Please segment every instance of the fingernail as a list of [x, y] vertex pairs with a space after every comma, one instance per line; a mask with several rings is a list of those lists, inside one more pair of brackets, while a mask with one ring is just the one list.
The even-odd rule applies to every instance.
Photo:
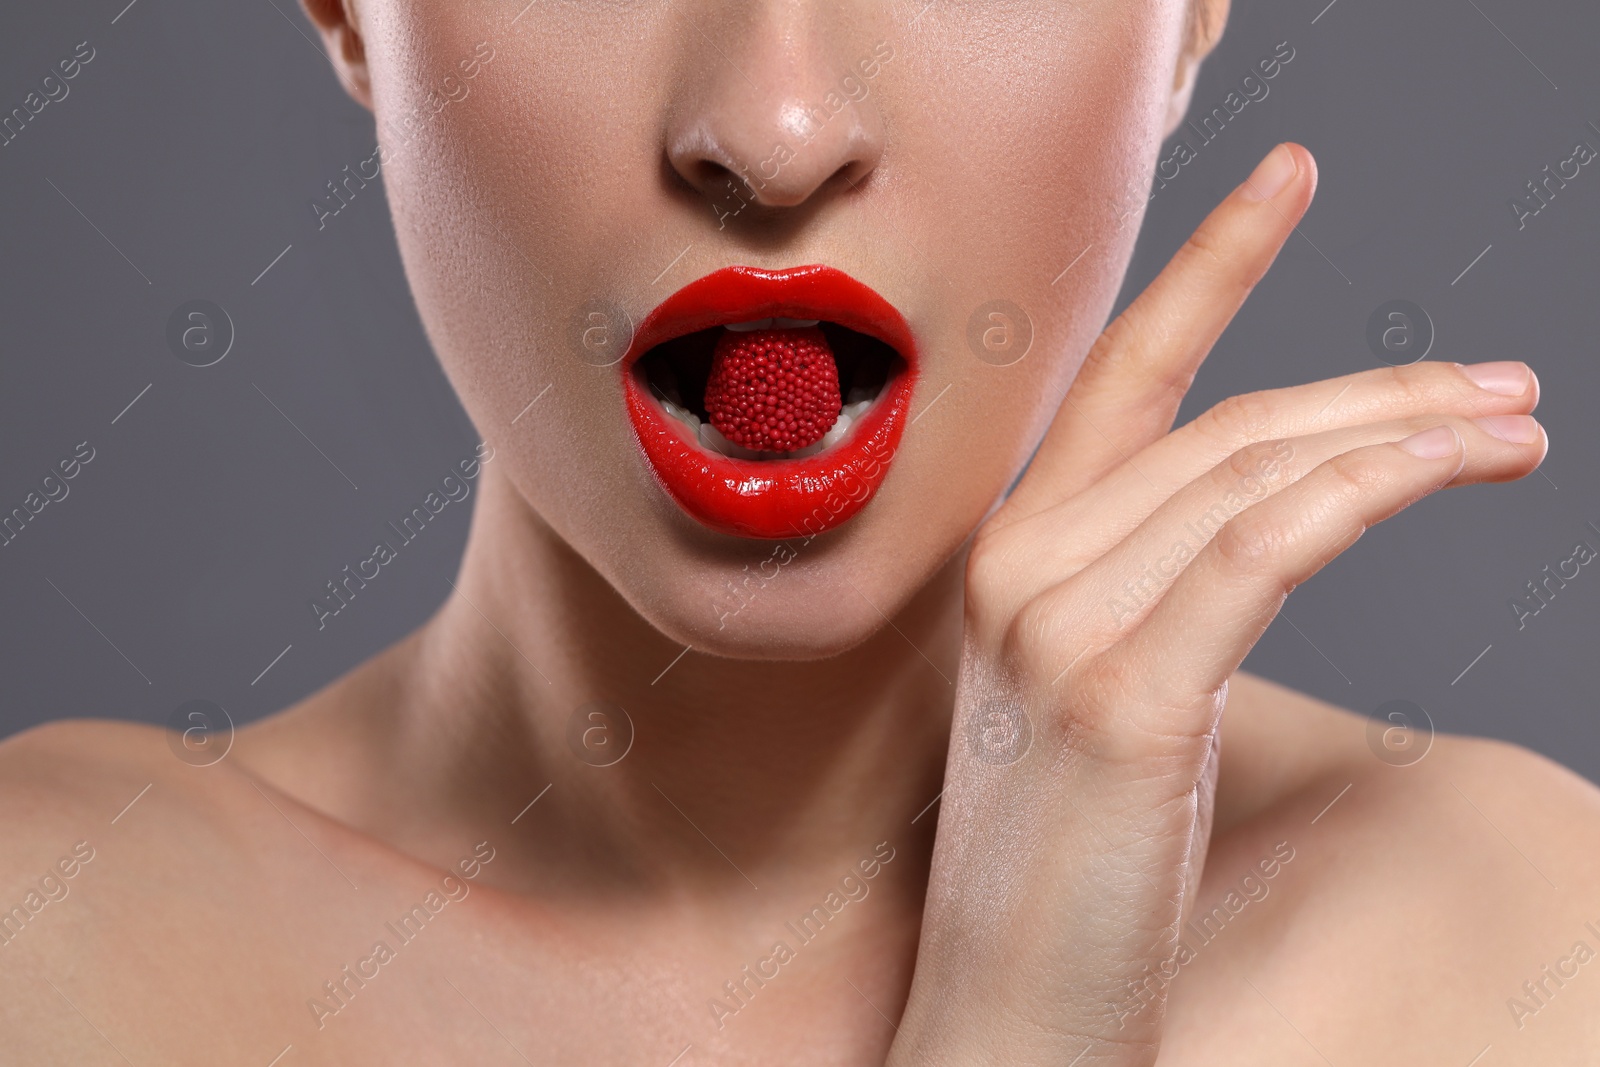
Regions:
[[1527, 415], [1488, 416], [1473, 421], [1492, 437], [1514, 444], [1531, 444], [1537, 442], [1539, 435], [1539, 426], [1537, 420]]
[[1415, 456], [1426, 459], [1443, 458], [1454, 454], [1460, 449], [1460, 440], [1454, 429], [1447, 424], [1417, 433], [1398, 442], [1400, 447]]
[[1463, 373], [1484, 390], [1503, 395], [1520, 395], [1525, 392], [1529, 384], [1530, 370], [1526, 364], [1513, 361], [1479, 363], [1463, 367]]
[[1245, 200], [1260, 201], [1272, 199], [1280, 193], [1297, 174], [1298, 168], [1292, 152], [1286, 144], [1279, 144], [1262, 160], [1243, 186], [1241, 195]]

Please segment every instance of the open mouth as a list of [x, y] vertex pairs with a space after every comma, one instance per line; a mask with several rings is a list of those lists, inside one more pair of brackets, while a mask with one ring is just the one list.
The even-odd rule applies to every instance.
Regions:
[[832, 268], [815, 265], [776, 271], [747, 267], [727, 267], [689, 284], [667, 299], [644, 320], [622, 365], [628, 412], [646, 464], [672, 500], [700, 522], [723, 533], [775, 539], [820, 534], [852, 518], [875, 494], [898, 447], [917, 367], [912, 333], [896, 309], [867, 286]]
[[[722, 457], [759, 462], [807, 459], [842, 444], [884, 394], [886, 384], [903, 362], [887, 343], [834, 322], [776, 317], [709, 327], [656, 345], [640, 358], [635, 369], [665, 414], [682, 426], [688, 442]], [[779, 358], [757, 367], [734, 366], [743, 350], [761, 341], [780, 353], [797, 348], [831, 363], [831, 373], [821, 371], [813, 389], [783, 390], [784, 378], [798, 376]], [[807, 343], [820, 334], [820, 343]]]

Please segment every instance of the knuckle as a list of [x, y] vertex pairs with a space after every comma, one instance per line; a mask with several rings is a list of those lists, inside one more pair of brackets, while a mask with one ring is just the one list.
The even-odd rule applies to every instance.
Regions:
[[1225, 463], [1226, 470], [1237, 484], [1260, 478], [1276, 470], [1283, 462], [1292, 447], [1285, 439], [1256, 441], [1231, 453]]
[[974, 535], [968, 552], [967, 569], [969, 579], [977, 578], [986, 582], [1005, 582], [1013, 579], [1019, 562], [1026, 562], [1035, 548], [1036, 537], [1031, 531], [1030, 520], [1024, 519], [996, 525], [992, 520], [980, 527]]
[[1140, 298], [1105, 328], [1091, 349], [1084, 365], [1131, 378], [1149, 398], [1148, 410], [1162, 412], [1161, 417], [1170, 421], [1171, 410], [1187, 393], [1193, 381], [1194, 369], [1185, 365], [1173, 366], [1166, 360], [1151, 360], [1151, 353], [1161, 351], [1172, 340], [1154, 305]]
[[1228, 243], [1209, 220], [1194, 231], [1182, 247], [1179, 254], [1189, 265], [1224, 275], [1232, 271], [1233, 266]]
[[1092, 347], [1086, 361], [1089, 365], [1116, 365], [1121, 354], [1132, 348], [1136, 348], [1138, 340], [1138, 325], [1131, 306], [1107, 325]]
[[1096, 659], [1082, 674], [1075, 687], [1077, 702], [1092, 712], [1104, 712], [1108, 709], [1125, 706], [1136, 697], [1141, 679], [1124, 656], [1108, 655]]
[[1109, 654], [1100, 658], [1075, 681], [1073, 705], [1059, 726], [1070, 735], [1075, 748], [1109, 764], [1145, 767], [1147, 772], [1163, 773], [1178, 768], [1186, 768], [1187, 790], [1203, 769], [1215, 718], [1220, 709], [1214, 695], [1169, 692], [1147, 668], [1135, 666], [1127, 657]]
[[1402, 435], [1393, 439], [1398, 440], [1417, 432], [1432, 428], [1446, 422], [1453, 424], [1460, 434], [1465, 420], [1453, 418], [1442, 418], [1434, 414], [1418, 413], [1403, 416], [1393, 421], [1393, 425]]
[[1011, 546], [1014, 536], [1003, 529], [996, 531], [983, 531], [976, 536], [969, 552], [965, 570], [966, 610], [972, 622], [987, 629], [992, 626], [996, 613], [1003, 613], [1004, 593], [1015, 584], [1016, 577]]
[[1384, 378], [1385, 393], [1390, 404], [1405, 410], [1410, 410], [1434, 406], [1439, 402], [1441, 390], [1449, 387], [1445, 379], [1449, 371], [1442, 366], [1414, 364], [1405, 366], [1380, 368]]
[[1282, 556], [1290, 539], [1290, 534], [1265, 511], [1246, 511], [1226, 524], [1218, 534], [1214, 542], [1217, 555], [1235, 573], [1253, 574], [1270, 570]]
[[1074, 747], [1081, 750], [1103, 750], [1114, 746], [1126, 723], [1117, 710], [1126, 708], [1136, 699], [1138, 680], [1120, 656], [1101, 656], [1081, 670], [1072, 678], [1072, 700], [1059, 716], [1057, 726], [1071, 737]]
[[1086, 679], [1092, 679], [1104, 652], [1114, 641], [1105, 629], [1086, 620], [1079, 593], [1070, 582], [1035, 595], [1016, 608], [1005, 622], [999, 659], [1002, 674], [1031, 693], [1040, 694], [1046, 702], [1053, 702], [1063, 693], [1071, 692], [1074, 707], [1088, 697], [1090, 708], [1103, 706], [1101, 687], [1091, 684], [1085, 692]]
[[1067, 651], [1068, 643], [1063, 637], [1065, 608], [1059, 591], [1052, 590], [1032, 598], [1018, 609], [1008, 625], [1005, 640], [1006, 660], [1034, 685], [1047, 685], [1070, 664], [1072, 653]]
[[1378, 489], [1388, 480], [1388, 471], [1374, 459], [1372, 454], [1357, 450], [1336, 455], [1325, 462], [1325, 466], [1333, 491], [1344, 497], [1362, 497]]
[[975, 533], [968, 555], [967, 564], [967, 573], [969, 581], [994, 574], [1001, 555], [1000, 543], [1003, 535], [1003, 531], [984, 526]]
[[1104, 767], [1121, 767], [1143, 779], [1174, 776], [1195, 779], [1203, 770], [1215, 718], [1221, 711], [1217, 695], [1173, 692], [1147, 662], [1119, 653], [1113, 643], [1101, 640], [1087, 646], [1063, 623], [1061, 597], [1048, 594], [1035, 598], [1018, 611], [1008, 630], [995, 681], [1002, 688], [1014, 688], [1030, 720], [1035, 743], [1044, 746], [1057, 759], [1083, 759]]
[[1230, 446], [1243, 441], [1253, 442], [1271, 436], [1278, 417], [1278, 406], [1271, 393], [1260, 391], [1230, 396], [1205, 412], [1197, 421], [1197, 425], [1209, 436]]

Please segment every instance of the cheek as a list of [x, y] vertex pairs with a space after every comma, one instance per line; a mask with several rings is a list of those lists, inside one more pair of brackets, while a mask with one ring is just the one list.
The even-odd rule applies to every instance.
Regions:
[[[890, 147], [900, 148], [916, 216], [899, 224], [904, 232], [925, 235], [924, 256], [945, 275], [926, 317], [939, 322], [940, 347], [958, 403], [940, 415], [961, 428], [964, 461], [986, 464], [991, 490], [1004, 490], [1008, 474], [1025, 461], [1114, 305], [1144, 213], [1154, 164], [1159, 153], [1183, 26], [1178, 4], [1089, 1], [1081, 4], [1017, 4], [991, 32], [979, 34], [959, 8], [938, 7], [924, 18], [942, 17], [948, 25], [929, 26], [905, 52], [905, 65], [888, 71], [889, 93], [918, 94], [886, 105], [921, 119]], [[1013, 307], [1033, 339], [1027, 355], [1013, 365], [997, 366], [973, 348], [974, 313], [1002, 300]]]
[[[506, 470], [547, 518], [559, 525], [562, 509], [598, 492], [613, 501], [643, 501], [621, 404], [620, 373], [586, 344], [602, 336], [620, 353], [641, 310], [617, 308], [607, 294], [640, 292], [682, 246], [656, 248], [650, 238], [667, 212], [658, 165], [661, 80], [648, 77], [657, 60], [636, 48], [598, 48], [603, 22], [577, 4], [542, 3], [514, 26], [506, 25], [521, 5], [398, 1], [371, 5], [375, 24], [369, 49], [379, 134], [387, 152], [383, 176], [407, 275], [432, 346], [482, 436], [507, 450]], [[482, 41], [494, 55], [468, 80], [459, 62], [478, 53]], [[466, 87], [465, 97], [436, 111], [447, 78]]]
[[[913, 51], [908, 63], [933, 99], [918, 102], [918, 111], [934, 104], [937, 117], [919, 124], [919, 181], [938, 184], [922, 202], [947, 222], [946, 246], [977, 254], [994, 287], [1049, 325], [1051, 308], [1065, 307], [1078, 319], [1085, 306], [1109, 308], [1142, 218], [1173, 80], [1181, 22], [1164, 4], [1119, 1], [1025, 6], [992, 35], [956, 32], [926, 35], [927, 49]], [[965, 131], [954, 143], [945, 131]], [[1087, 250], [1070, 272], [1062, 272]]]
[[[548, 342], [575, 323], [588, 295], [618, 289], [607, 274], [626, 273], [649, 255], [638, 248], [642, 221], [657, 208], [659, 138], [650, 118], [659, 111], [652, 86], [639, 75], [652, 61], [630, 49], [595, 47], [598, 26], [574, 14], [574, 4], [545, 3], [523, 23], [508, 25], [514, 6], [470, 3], [453, 13], [442, 5], [406, 0], [379, 7], [383, 40], [371, 52], [378, 127], [389, 157], [384, 173], [403, 254], [429, 329], [442, 329], [477, 348], [490, 338], [520, 339], [552, 360], [567, 354]], [[457, 67], [483, 41], [493, 47], [495, 57], [467, 81]], [[448, 78], [469, 90], [465, 98], [452, 103], [442, 90]], [[638, 283], [631, 275], [620, 280], [630, 289]]]

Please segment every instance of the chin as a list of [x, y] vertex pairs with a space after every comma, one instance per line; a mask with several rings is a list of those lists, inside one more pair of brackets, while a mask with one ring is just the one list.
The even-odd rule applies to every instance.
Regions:
[[710, 605], [700, 590], [672, 603], [651, 605], [646, 621], [668, 637], [699, 652], [730, 659], [757, 661], [816, 661], [840, 655], [868, 640], [883, 627], [884, 619], [844, 583], [820, 578], [815, 584], [802, 586], [806, 579], [786, 574], [779, 580], [790, 587], [763, 589], [742, 605], [718, 589], [718, 600]]
[[738, 660], [795, 661], [819, 660], [841, 655], [872, 638], [922, 591], [962, 544], [964, 528], [950, 527], [937, 542], [895, 536], [894, 493], [886, 493], [871, 509], [832, 534], [779, 540], [740, 538], [685, 527], [681, 514], [648, 539], [664, 550], [651, 565], [618, 558], [593, 560], [597, 572], [647, 624], [677, 644], [691, 646], [696, 652]]

